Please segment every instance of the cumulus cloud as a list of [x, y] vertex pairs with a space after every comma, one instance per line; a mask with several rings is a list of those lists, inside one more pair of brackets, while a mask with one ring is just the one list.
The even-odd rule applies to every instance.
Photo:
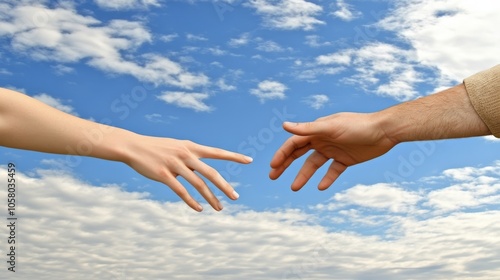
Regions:
[[318, 110], [322, 108], [328, 101], [329, 103], [329, 98], [327, 95], [320, 94], [316, 95], [313, 95], [309, 96], [302, 101], [311, 107], [317, 110]]
[[[425, 211], [437, 205], [425, 206], [425, 202], [433, 199], [429, 192], [409, 190], [390, 184], [358, 185], [347, 189], [334, 196], [330, 202], [342, 205], [331, 212], [326, 208], [311, 212], [295, 209], [281, 209], [258, 211], [225, 201], [225, 210], [218, 213], [207, 208], [202, 214], [194, 212], [181, 202], [162, 202], [153, 200], [147, 193], [129, 192], [114, 184], [96, 186], [80, 180], [70, 173], [58, 170], [37, 170], [29, 176], [20, 172], [15, 175], [23, 188], [18, 188], [19, 202], [17, 206], [22, 223], [19, 229], [19, 239], [22, 245], [17, 253], [22, 262], [16, 275], [21, 279], [114, 279], [118, 278], [149, 279], [196, 279], [203, 278], [234, 279], [235, 275], [242, 279], [332, 279], [332, 275], [344, 279], [495, 279], [499, 277], [500, 245], [498, 241], [499, 223], [493, 222], [500, 219], [499, 200], [482, 208], [474, 207], [474, 211], [467, 211], [469, 206], [463, 204], [464, 211], [452, 210], [447, 213], [436, 213]], [[473, 168], [478, 173], [466, 181], [475, 187], [487, 190], [487, 185], [495, 189], [488, 194], [492, 202], [498, 192], [500, 161], [488, 167]], [[7, 170], [0, 166], [0, 180], [6, 181]], [[485, 184], [480, 174], [496, 175]], [[0, 197], [7, 197], [6, 188], [0, 188]], [[2, 227], [0, 233], [7, 237], [7, 227]], [[174, 195], [167, 187], [157, 185], [166, 192]]]
[[270, 80], [267, 80], [260, 82], [256, 88], [250, 90], [250, 94], [257, 96], [261, 102], [265, 102], [266, 100], [279, 99], [285, 99], [286, 95], [285, 96], [285, 92], [288, 88], [283, 84], [279, 82]]
[[59, 110], [73, 115], [78, 116], [73, 107], [69, 105], [63, 103], [60, 99], [56, 98], [53, 97], [45, 93], [42, 93], [37, 95], [31, 96], [34, 98], [46, 104]]
[[322, 7], [309, 1], [301, 0], [253, 0], [244, 5], [255, 9], [257, 13], [263, 17], [265, 26], [273, 28], [289, 30], [299, 29], [306, 30], [312, 30], [318, 25], [323, 25], [326, 23], [318, 19], [315, 17], [323, 11]]
[[155, 54], [146, 54], [134, 57], [133, 52], [143, 44], [151, 42], [151, 35], [141, 22], [122, 20], [112, 20], [105, 24], [90, 16], [82, 16], [70, 7], [60, 7], [51, 9], [41, 5], [30, 5], [12, 2], [0, 4], [0, 16], [3, 20], [0, 24], [0, 35], [9, 38], [13, 50], [27, 54], [36, 60], [53, 61], [60, 63], [75, 63], [84, 61], [91, 66], [109, 73], [130, 75], [142, 81], [160, 85], [166, 85], [189, 89], [208, 84], [208, 78], [203, 74], [192, 74], [179, 64], [165, 57]]
[[209, 98], [209, 94], [203, 93], [179, 92], [167, 91], [156, 97], [161, 100], [167, 103], [183, 108], [187, 108], [199, 112], [209, 112], [213, 110], [212, 107], [204, 103], [204, 100]]
[[[478, 2], [474, 2], [464, 0], [458, 1], [447, 0], [438, 3], [428, 0], [407, 0], [398, 2], [388, 14], [375, 25], [379, 28], [392, 32], [406, 43], [404, 47], [382, 42], [376, 42], [372, 41], [358, 48], [350, 48], [318, 56], [316, 62], [318, 66], [331, 65], [344, 66], [353, 70], [357, 73], [342, 80], [345, 82], [360, 86], [363, 90], [402, 101], [412, 99], [422, 94], [415, 90], [419, 83], [425, 82], [435, 87], [434, 92], [460, 82], [466, 77], [476, 72], [489, 68], [495, 64], [490, 58], [497, 56], [495, 46], [500, 45], [500, 37], [495, 35], [496, 22], [500, 25], [500, 20], [497, 15], [500, 11], [500, 4], [490, 0], [482, 0]], [[344, 0], [336, 3], [344, 5]]]
[[357, 49], [346, 49], [331, 54], [321, 55], [316, 58], [316, 63], [320, 66], [329, 65], [344, 66], [348, 69], [355, 70], [356, 74], [343, 79], [346, 82], [357, 85], [367, 91], [382, 96], [391, 97], [401, 101], [408, 100], [417, 97], [419, 94], [415, 87], [419, 83], [424, 81], [422, 73], [418, 70], [419, 64], [416, 60], [416, 53], [412, 50], [406, 50], [390, 44], [377, 42], [369, 44]]
[[348, 4], [343, 0], [337, 0], [336, 5], [335, 5], [337, 9], [330, 14], [333, 16], [339, 18], [345, 21], [350, 21], [361, 16], [360, 12], [355, 10]]
[[496, 46], [500, 45], [500, 36], [497, 36], [497, 27], [500, 23], [500, 2], [491, 0], [468, 1], [464, 0], [449, 0], [437, 2], [430, 0], [406, 0], [398, 2], [393, 11], [378, 23], [380, 27], [393, 32], [410, 44], [415, 50], [416, 57], [421, 64], [431, 68], [437, 69], [438, 74], [435, 84], [448, 86], [453, 83], [459, 82], [470, 75], [493, 66], [498, 53]]

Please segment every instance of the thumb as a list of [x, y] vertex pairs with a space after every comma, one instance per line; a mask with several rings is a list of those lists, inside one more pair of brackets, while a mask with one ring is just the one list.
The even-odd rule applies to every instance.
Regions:
[[296, 123], [288, 122], [284, 122], [283, 127], [285, 130], [291, 133], [302, 136], [321, 134], [325, 133], [327, 129], [324, 122], [318, 121], [313, 121], [315, 122]]

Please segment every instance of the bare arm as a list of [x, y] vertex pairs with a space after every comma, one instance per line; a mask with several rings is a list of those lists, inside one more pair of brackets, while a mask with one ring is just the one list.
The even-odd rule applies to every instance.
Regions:
[[200, 158], [209, 158], [229, 160], [241, 163], [250, 163], [252, 159], [243, 155], [216, 148], [199, 145], [189, 141], [140, 135], [124, 129], [91, 122], [60, 111], [26, 95], [10, 90], [0, 88], [0, 146], [51, 153], [79, 155], [124, 162], [146, 177], [166, 184], [192, 208], [198, 211], [203, 209], [189, 194], [175, 177], [182, 176], [198, 190], [214, 209], [219, 210], [223, 209], [219, 201], [204, 182], [194, 171], [197, 171], [212, 182], [232, 199], [237, 199], [238, 195], [216, 170], [201, 161]]
[[379, 112], [366, 114], [356, 113], [340, 113], [321, 118], [313, 122], [296, 124], [290, 123], [284, 123], [284, 129], [294, 134], [278, 149], [271, 162], [270, 179], [277, 179], [295, 159], [299, 158], [310, 150], [315, 150], [307, 159], [292, 184], [292, 189], [296, 191], [303, 187], [316, 171], [329, 160], [334, 159], [318, 187], [321, 191], [326, 189], [350, 166], [373, 159], [384, 154], [401, 142], [487, 135], [491, 134], [488, 128], [478, 115], [471, 104], [464, 85], [461, 84], [438, 93], [394, 106]]
[[395, 143], [420, 140], [431, 140], [467, 137], [487, 135], [491, 134], [488, 128], [475, 111], [470, 101], [466, 89], [462, 83], [456, 86], [435, 94], [404, 103], [398, 105], [379, 112], [375, 114], [382, 127], [388, 136], [394, 139]]

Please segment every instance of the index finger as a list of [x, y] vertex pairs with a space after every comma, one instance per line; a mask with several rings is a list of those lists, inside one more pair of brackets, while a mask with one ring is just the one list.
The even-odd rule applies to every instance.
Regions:
[[251, 157], [238, 153], [225, 150], [224, 149], [207, 146], [196, 144], [196, 148], [192, 151], [201, 158], [206, 158], [226, 160], [232, 161], [240, 163], [250, 163], [254, 160]]
[[270, 165], [273, 169], [277, 168], [283, 164], [296, 150], [299, 150], [309, 145], [309, 137], [303, 136], [298, 136], [294, 135], [285, 141], [281, 147], [277, 150], [272, 159]]

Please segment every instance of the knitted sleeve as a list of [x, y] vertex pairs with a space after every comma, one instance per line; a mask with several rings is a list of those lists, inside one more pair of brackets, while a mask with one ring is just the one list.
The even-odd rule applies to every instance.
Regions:
[[464, 80], [464, 84], [472, 104], [476, 111], [495, 137], [500, 138], [500, 65], [475, 74], [465, 79]]

